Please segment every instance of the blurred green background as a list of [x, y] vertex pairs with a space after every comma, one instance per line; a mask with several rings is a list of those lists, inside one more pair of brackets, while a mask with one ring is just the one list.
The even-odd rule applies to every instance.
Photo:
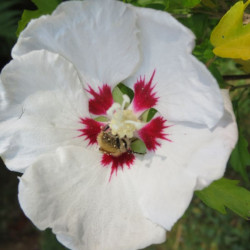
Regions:
[[[246, 250], [250, 249], [250, 223], [229, 211], [225, 216], [205, 206], [198, 198], [194, 197], [190, 207], [182, 218], [167, 235], [168, 241], [164, 244], [150, 247], [146, 249], [155, 250], [177, 249], [184, 250], [222, 250], [226, 249], [233, 250]], [[24, 215], [19, 206], [17, 198], [18, 174], [7, 170], [1, 160], [0, 175], [0, 250], [49, 250], [66, 249], [57, 242], [54, 236], [49, 230], [41, 232], [35, 228], [32, 224]], [[207, 1], [219, 6], [212, 11], [204, 6], [193, 7], [195, 1], [185, 1], [192, 5], [183, 7], [183, 1], [147, 0], [148, 6], [158, 9], [166, 9], [187, 26], [193, 30], [197, 37], [197, 44], [193, 54], [206, 64], [217, 79], [222, 87], [230, 86], [230, 81], [226, 83], [223, 79], [222, 75], [240, 74], [244, 73], [234, 61], [229, 59], [214, 58], [212, 51], [212, 47], [209, 41], [209, 37], [211, 30], [226, 11], [235, 1]], [[29, 0], [1, 0], [0, 5], [0, 40], [1, 44], [0, 49], [0, 69], [11, 60], [10, 52], [17, 38], [16, 33], [17, 25], [24, 9], [37, 9]], [[249, 139], [250, 135], [249, 104], [249, 89], [244, 90], [240, 89], [231, 93], [233, 100], [241, 95], [239, 114], [239, 125], [245, 137]], [[229, 165], [226, 175], [229, 178], [241, 180], [241, 182], [246, 188], [250, 188], [249, 182], [243, 180], [240, 174]], [[233, 81], [232, 84], [241, 84], [250, 83], [249, 80], [242, 80], [238, 82]], [[138, 4], [144, 0], [135, 1], [131, 0], [130, 2]]]

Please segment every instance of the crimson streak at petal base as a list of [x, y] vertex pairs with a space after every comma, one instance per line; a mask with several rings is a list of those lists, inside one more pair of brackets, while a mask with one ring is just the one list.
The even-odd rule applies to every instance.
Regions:
[[86, 141], [87, 139], [88, 141], [88, 145], [92, 145], [96, 143], [97, 143], [97, 137], [98, 135], [101, 131], [101, 127], [105, 125], [104, 124], [100, 122], [98, 122], [90, 118], [80, 118], [80, 123], [81, 123], [85, 125], [85, 128], [77, 130], [80, 131], [82, 134], [79, 136], [84, 136]]
[[95, 91], [94, 90], [90, 85], [88, 85], [88, 89], [85, 90], [93, 96], [93, 98], [91, 99], [89, 99], [89, 112], [95, 115], [106, 115], [107, 110], [110, 108], [113, 103], [113, 99], [112, 95], [111, 88], [109, 85], [105, 84], [103, 84], [103, 86], [98, 88], [99, 92], [99, 93]]
[[115, 172], [116, 176], [117, 174], [118, 169], [120, 166], [123, 171], [124, 165], [125, 165], [129, 168], [133, 165], [135, 158], [134, 154], [129, 152], [127, 152], [117, 157], [111, 156], [113, 155], [103, 154], [101, 164], [106, 167], [110, 165], [111, 163], [111, 172], [110, 176], [109, 181], [111, 180], [112, 176]]
[[135, 83], [134, 88], [134, 97], [132, 105], [135, 112], [141, 112], [145, 111], [145, 110], [153, 107], [157, 104], [158, 98], [157, 96], [156, 98], [156, 92], [153, 92], [154, 88], [155, 85], [152, 85], [155, 73], [155, 69], [149, 81], [146, 84], [145, 76], [143, 77], [140, 76], [139, 80]]
[[170, 127], [165, 125], [166, 120], [162, 117], [160, 116], [158, 117], [157, 117], [152, 120], [141, 129], [138, 132], [138, 133], [140, 137], [144, 142], [148, 150], [150, 150], [155, 151], [157, 147], [161, 145], [159, 141], [158, 142], [159, 139], [166, 140], [170, 142], [171, 142], [171, 140], [167, 138], [168, 133], [167, 135], [163, 130], [167, 128]]
[[[130, 102], [128, 96], [124, 95], [123, 104], [114, 103], [110, 86], [106, 84], [98, 87], [99, 93], [95, 92], [90, 86], [88, 92], [94, 97], [89, 100], [89, 111], [93, 114], [108, 114], [107, 123], [101, 123], [89, 118], [82, 118], [81, 123], [85, 125], [85, 128], [79, 130], [85, 138], [89, 143], [89, 145], [98, 144], [100, 150], [103, 154], [101, 162], [102, 166], [110, 166], [111, 168], [110, 181], [114, 173], [117, 173], [119, 168], [123, 169], [125, 165], [129, 168], [133, 165], [136, 155], [136, 151], [132, 152], [131, 143], [141, 138], [149, 151], [154, 151], [161, 146], [160, 140], [168, 140], [165, 130], [169, 127], [165, 125], [166, 121], [161, 115], [146, 123], [140, 120], [140, 115], [143, 111], [151, 108], [156, 105], [158, 98], [155, 91], [153, 93], [154, 86], [152, 86], [155, 73], [154, 71], [149, 81], [146, 83], [146, 76], [138, 78], [141, 79], [134, 84], [134, 98], [130, 109], [125, 108], [125, 102]], [[136, 138], [136, 134], [139, 135], [140, 138]], [[99, 141], [97, 139], [99, 135]]]

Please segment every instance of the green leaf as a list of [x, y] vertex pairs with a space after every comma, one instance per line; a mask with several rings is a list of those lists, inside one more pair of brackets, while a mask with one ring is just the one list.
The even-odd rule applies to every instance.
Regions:
[[250, 215], [250, 192], [244, 188], [236, 185], [240, 182], [237, 180], [231, 180], [224, 178], [213, 182], [210, 186], [206, 188], [201, 191], [196, 191], [195, 194], [208, 206], [218, 211], [223, 214], [226, 214], [226, 207], [230, 209], [237, 214], [245, 219], [248, 219]]
[[32, 19], [34, 19], [46, 14], [51, 14], [54, 10], [59, 4], [62, 0], [31, 0], [37, 7], [38, 9], [33, 11], [29, 10], [24, 10], [21, 19], [18, 24], [17, 35], [18, 37], [20, 33]]
[[248, 151], [248, 143], [247, 141], [241, 133], [240, 133], [238, 142], [234, 150], [231, 155], [230, 159], [230, 163], [233, 168], [235, 171], [240, 173], [243, 178], [246, 182], [250, 182], [249, 181], [248, 175], [246, 170], [246, 166], [250, 165], [250, 155]]
[[215, 64], [211, 64], [208, 69], [209, 69], [210, 73], [211, 72], [218, 82], [221, 88], [224, 88], [228, 85], [226, 85], [222, 76], [220, 72]]
[[135, 141], [131, 143], [131, 147], [130, 145], [132, 151], [136, 153], [143, 154], [145, 154], [147, 150], [146, 147], [146, 146], [142, 140], [138, 139], [135, 140]]
[[134, 97], [134, 93], [133, 90], [128, 87], [122, 83], [119, 83], [117, 86], [123, 94], [129, 95], [128, 96], [130, 99], [130, 101], [131, 103]]
[[97, 117], [93, 120], [100, 122], [108, 122], [108, 118], [104, 116], [99, 116]]
[[202, 0], [181, 0], [182, 5], [185, 7], [192, 8], [199, 4], [201, 1]]
[[137, 2], [139, 6], [150, 8], [152, 8], [158, 10], [165, 10], [169, 5], [169, 0], [138, 0]]
[[149, 4], [145, 6], [148, 8], [152, 8], [158, 10], [162, 10], [162, 11], [166, 9], [165, 5], [161, 4]]
[[42, 233], [41, 240], [39, 249], [44, 250], [66, 250], [68, 249], [63, 246], [57, 241], [56, 236], [52, 233], [51, 229], [47, 229], [43, 232]]
[[44, 12], [51, 13], [59, 4], [60, 2], [61, 4], [62, 0], [31, 0], [38, 8], [40, 10]]
[[114, 102], [119, 103], [121, 106], [123, 102], [123, 95], [127, 95], [129, 97], [130, 101], [129, 103], [126, 103], [125, 108], [128, 107], [132, 100], [134, 96], [133, 90], [126, 86], [122, 83], [120, 83], [113, 89], [112, 94], [112, 95]]
[[143, 113], [140, 118], [143, 122], [149, 122], [154, 116], [157, 112], [157, 110], [153, 108], [151, 108], [147, 110], [143, 112]]
[[[15, 10], [14, 7], [18, 2], [19, 1], [13, 0], [8, 0], [10, 1], [1, 2], [0, 7], [0, 34], [1, 38], [5, 38], [6, 39], [11, 43], [15, 41], [16, 39], [15, 33], [17, 24], [19, 18], [20, 12], [19, 10]], [[7, 50], [7, 54], [9, 53], [8, 50], [8, 48], [6, 48], [5, 44], [1, 44], [4, 49], [5, 53]], [[13, 46], [12, 44], [11, 47]]]
[[202, 1], [200, 0], [176, 0], [174, 1], [169, 1], [169, 9], [173, 10], [176, 9], [180, 8], [185, 9], [185, 8], [189, 9], [194, 7], [200, 3]]
[[119, 87], [118, 86], [118, 85], [113, 89], [112, 94], [114, 102], [118, 103], [122, 105], [123, 99], [123, 94]]
[[202, 38], [207, 31], [208, 21], [208, 16], [204, 14], [194, 14], [189, 17], [185, 18], [179, 18], [178, 20], [193, 31], [195, 34], [198, 40]]
[[194, 48], [193, 54], [200, 60], [205, 63], [206, 63], [211, 59], [214, 57], [213, 48], [209, 40], [205, 39], [203, 39], [205, 40]]
[[[230, 157], [230, 163], [233, 168], [236, 172], [240, 173], [243, 178], [246, 182], [249, 182], [248, 174], [247, 173], [246, 168], [250, 163], [250, 155], [248, 151], [248, 143], [246, 139], [244, 138], [241, 125], [240, 127], [239, 125], [239, 138], [236, 146]], [[245, 111], [244, 112], [244, 106], [245, 100], [249, 100], [249, 95], [243, 96], [244, 90], [243, 92], [235, 98], [232, 102], [236, 119], [238, 124], [241, 124], [241, 121], [245, 112], [247, 116], [249, 111], [248, 107], [250, 106], [248, 105]], [[246, 104], [249, 104], [249, 103], [246, 102]]]

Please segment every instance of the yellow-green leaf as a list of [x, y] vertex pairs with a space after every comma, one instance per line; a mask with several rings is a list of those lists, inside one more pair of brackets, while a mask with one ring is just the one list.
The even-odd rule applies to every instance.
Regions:
[[99, 116], [97, 117], [93, 120], [100, 122], [108, 122], [108, 118], [104, 116]]
[[243, 25], [243, 17], [246, 7], [250, 4], [250, 0], [248, 0], [245, 4], [241, 1], [237, 2], [222, 18], [219, 23], [214, 29], [212, 33], [210, 38], [211, 42], [215, 48], [214, 48], [213, 52], [218, 56], [228, 58], [239, 58], [245, 60], [250, 59], [250, 24]]
[[230, 209], [240, 216], [248, 220], [250, 216], [250, 192], [246, 189], [237, 185], [240, 182], [237, 180], [232, 180], [223, 178], [213, 182], [210, 186], [200, 191], [196, 191], [195, 194], [208, 206], [222, 213], [222, 214], [226, 214], [226, 207]]
[[135, 140], [133, 143], [132, 141], [130, 148], [131, 146], [131, 149], [134, 153], [145, 154], [147, 150], [146, 147], [146, 146], [142, 140], [139, 139]]
[[235, 62], [241, 65], [241, 69], [247, 73], [250, 73], [250, 60], [247, 60], [245, 61], [241, 59], [235, 59]]

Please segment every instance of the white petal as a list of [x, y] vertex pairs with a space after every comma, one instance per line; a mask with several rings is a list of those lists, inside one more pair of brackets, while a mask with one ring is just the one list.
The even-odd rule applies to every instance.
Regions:
[[172, 142], [164, 142], [154, 155], [149, 154], [137, 160], [136, 164], [134, 181], [137, 188], [140, 202], [146, 216], [153, 221], [170, 230], [174, 223], [183, 215], [191, 200], [194, 190], [201, 189], [207, 186], [213, 181], [222, 177], [230, 154], [237, 140], [237, 128], [228, 93], [223, 92], [225, 104], [225, 113], [223, 117], [217, 125], [215, 129], [210, 130], [203, 126], [196, 126], [187, 123], [181, 124], [176, 124], [166, 130]]
[[19, 39], [12, 52], [13, 57], [24, 54], [32, 50], [46, 49], [61, 54], [73, 63], [77, 68], [82, 79], [93, 87], [101, 83], [106, 83], [111, 85], [116, 84], [129, 76], [134, 70], [139, 61], [139, 56], [138, 43], [136, 35], [137, 31], [135, 25], [135, 14], [133, 10], [122, 3], [111, 0], [88, 0], [86, 1], [74, 1], [63, 3], [55, 10], [51, 16], [43, 16], [37, 20], [33, 20], [28, 26], [20, 35]]
[[[137, 167], [133, 167], [134, 173], [134, 184], [138, 193], [138, 199], [143, 210], [145, 216], [154, 222], [164, 227], [165, 229], [170, 230], [176, 221], [183, 215], [189, 204], [192, 198], [194, 188], [196, 183], [196, 179], [194, 175], [190, 173], [181, 165], [172, 156], [173, 152], [165, 150], [157, 150], [156, 153], [149, 153], [140, 160], [138, 158], [135, 164]], [[166, 149], [163, 145], [161, 149]]]
[[54, 155], [49, 155], [40, 158], [33, 166], [26, 170], [20, 181], [19, 190], [19, 200], [22, 208], [27, 216], [32, 220], [35, 225], [41, 229], [51, 227], [53, 231], [61, 242], [72, 249], [111, 250], [126, 250], [139, 249], [153, 243], [159, 243], [165, 240], [165, 230], [151, 222], [142, 215], [140, 208], [136, 199], [136, 193], [130, 179], [130, 170], [124, 171], [120, 171], [109, 183], [110, 172], [110, 168], [105, 168], [100, 165], [101, 154], [78, 147], [59, 148]]
[[212, 135], [205, 142], [197, 151], [192, 157], [191, 161], [189, 162], [188, 167], [192, 172], [197, 174], [198, 178], [197, 180], [196, 189], [201, 189], [209, 185], [213, 181], [222, 177], [224, 173], [228, 159], [237, 141], [238, 137], [238, 132], [237, 125], [233, 111], [228, 91], [226, 90], [222, 90], [222, 93], [224, 101], [224, 114], [219, 122], [212, 132]]
[[216, 125], [216, 124], [223, 114], [223, 104], [219, 89], [215, 80], [206, 68], [195, 58], [191, 54], [191, 50], [193, 46], [194, 37], [192, 33], [184, 27], [168, 14], [164, 12], [147, 9], [137, 8], [139, 35], [143, 57], [141, 65], [136, 73], [130, 78], [126, 82], [131, 88], [140, 75], [145, 76], [149, 79], [154, 70], [156, 70], [154, 81], [157, 84], [155, 90], [160, 98], [157, 108], [169, 121], [186, 121], [201, 124], [205, 124], [210, 128]]
[[1, 103], [1, 114], [0, 116], [2, 120], [8, 119], [7, 121], [0, 123], [0, 152], [8, 168], [17, 171], [21, 171], [30, 164], [41, 154], [49, 152], [59, 146], [70, 144], [84, 145], [83, 138], [79, 138], [80, 132], [77, 130], [83, 127], [79, 122], [81, 117], [88, 116], [88, 105], [86, 96], [84, 92], [83, 87], [73, 66], [66, 60], [62, 57], [53, 53], [45, 51], [36, 51], [17, 58], [10, 62], [3, 70], [1, 76], [1, 88], [3, 89]]

